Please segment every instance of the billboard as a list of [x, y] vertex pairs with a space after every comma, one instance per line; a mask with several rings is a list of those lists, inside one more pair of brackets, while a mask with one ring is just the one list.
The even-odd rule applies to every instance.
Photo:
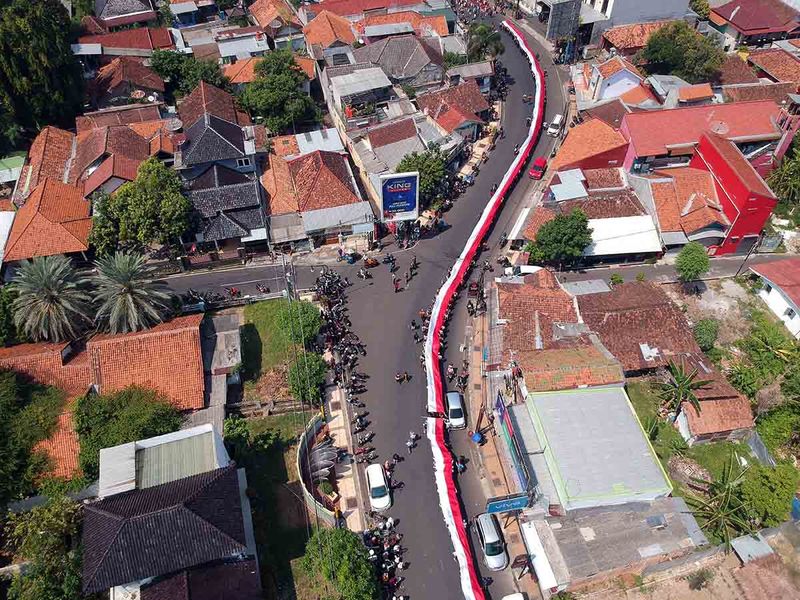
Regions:
[[419, 193], [419, 172], [407, 172], [381, 176], [381, 213], [383, 222], [390, 222], [416, 220], [419, 215], [418, 207]]

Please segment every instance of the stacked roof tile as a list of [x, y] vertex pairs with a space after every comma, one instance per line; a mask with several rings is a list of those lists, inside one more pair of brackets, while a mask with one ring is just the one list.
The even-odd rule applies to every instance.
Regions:
[[472, 122], [483, 122], [480, 115], [490, 108], [474, 80], [470, 80], [457, 86], [419, 96], [416, 99], [418, 106], [446, 130], [450, 132], [463, 125]]

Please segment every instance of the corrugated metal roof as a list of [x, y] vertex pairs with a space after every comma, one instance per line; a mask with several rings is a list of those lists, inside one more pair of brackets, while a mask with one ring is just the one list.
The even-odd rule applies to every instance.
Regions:
[[168, 482], [213, 470], [218, 467], [216, 463], [212, 431], [136, 450], [136, 485], [138, 489], [153, 487]]
[[407, 33], [413, 33], [414, 30], [410, 23], [402, 22], [400, 23], [393, 23], [378, 25], [372, 25], [364, 27], [364, 35], [367, 37]]
[[760, 533], [752, 535], [744, 535], [731, 540], [730, 544], [734, 551], [740, 559], [744, 563], [773, 554], [773, 550]]
[[604, 280], [599, 279], [570, 282], [562, 282], [562, 287], [568, 292], [576, 296], [580, 295], [606, 292], [610, 292], [610, 287]]
[[333, 77], [330, 81], [332, 87], [340, 98], [352, 95], [386, 87], [391, 87], [391, 82], [381, 68], [376, 67], [360, 70], [350, 74]]
[[13, 211], [0, 211], [0, 262], [2, 262], [4, 255], [5, 246], [8, 240], [16, 213]]
[[337, 129], [333, 127], [297, 134], [295, 137], [301, 154], [307, 154], [319, 150], [323, 151], [342, 152], [345, 150]]
[[308, 211], [303, 214], [303, 224], [306, 232], [320, 231], [325, 229], [338, 227], [355, 225], [372, 221], [373, 215], [372, 209], [370, 203], [366, 201], [356, 203], [318, 210]]
[[99, 491], [98, 496], [102, 498], [108, 496], [136, 489], [135, 441], [109, 448], [100, 449]]
[[646, 253], [660, 252], [662, 248], [660, 238], [652, 218], [647, 215], [614, 218], [596, 219], [590, 219], [588, 224], [592, 232], [592, 242], [584, 251], [584, 256], [601, 256]]
[[463, 78], [472, 78], [489, 76], [494, 72], [492, 64], [490, 61], [481, 61], [483, 62], [472, 63], [451, 67], [447, 72], [447, 76], [459, 75]]

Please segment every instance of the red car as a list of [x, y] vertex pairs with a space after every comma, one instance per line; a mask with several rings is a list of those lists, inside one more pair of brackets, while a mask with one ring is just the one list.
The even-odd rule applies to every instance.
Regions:
[[540, 156], [535, 159], [531, 168], [529, 172], [529, 176], [531, 179], [538, 180], [542, 179], [544, 173], [546, 168], [547, 162], [546, 157]]

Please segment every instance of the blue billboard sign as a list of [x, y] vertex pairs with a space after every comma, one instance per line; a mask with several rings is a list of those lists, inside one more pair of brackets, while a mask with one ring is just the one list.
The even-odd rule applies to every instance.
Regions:
[[529, 506], [530, 500], [529, 494], [525, 493], [492, 498], [487, 501], [486, 512], [493, 514], [502, 513], [525, 509]]
[[381, 176], [381, 214], [384, 222], [413, 220], [418, 219], [419, 172], [408, 172]]

